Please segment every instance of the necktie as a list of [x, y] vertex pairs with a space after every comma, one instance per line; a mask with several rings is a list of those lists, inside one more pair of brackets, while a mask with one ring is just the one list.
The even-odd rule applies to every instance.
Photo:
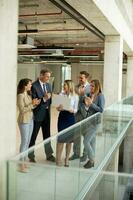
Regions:
[[43, 84], [43, 89], [44, 93], [48, 93], [47, 92], [46, 84]]

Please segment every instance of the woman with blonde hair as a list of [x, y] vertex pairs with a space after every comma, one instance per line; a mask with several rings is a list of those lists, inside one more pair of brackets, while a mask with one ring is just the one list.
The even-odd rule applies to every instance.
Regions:
[[[75, 124], [75, 116], [74, 116], [77, 111], [78, 107], [78, 103], [79, 99], [77, 94], [75, 92], [75, 88], [74, 84], [72, 80], [65, 80], [64, 83], [63, 88], [63, 92], [59, 95], [61, 95], [65, 96], [69, 98], [71, 103], [71, 106], [69, 110], [64, 110], [63, 106], [61, 105], [58, 106], [57, 109], [59, 111], [58, 122], [58, 130], [59, 132], [65, 129], [74, 124]], [[59, 166], [63, 165], [62, 164], [61, 157], [63, 149], [64, 143], [66, 143], [66, 153], [65, 162], [64, 166], [68, 167], [69, 165], [69, 157], [71, 149], [71, 147], [73, 140], [73, 135], [71, 132], [67, 132], [69, 133], [62, 135], [58, 137], [56, 153], [56, 164]]]

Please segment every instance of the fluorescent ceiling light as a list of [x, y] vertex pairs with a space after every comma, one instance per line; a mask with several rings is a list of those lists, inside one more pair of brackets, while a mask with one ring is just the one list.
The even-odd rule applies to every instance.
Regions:
[[68, 58], [89, 58], [87, 57], [92, 58], [98, 58], [100, 56], [96, 55], [68, 55], [63, 57]]
[[55, 63], [67, 63], [67, 61], [47, 61], [47, 63], [52, 63], [50, 64]]
[[65, 51], [70, 50], [76, 50], [73, 48], [60, 48], [56, 47], [50, 48], [52, 47], [48, 48], [49, 47], [43, 48], [44, 47], [40, 48], [36, 48], [32, 50], [35, 51], [40, 51], [49, 50], [50, 51], [61, 50]]
[[18, 48], [24, 49], [23, 48], [25, 49], [26, 48], [37, 48], [35, 46], [28, 44], [18, 44]]
[[43, 64], [48, 62], [46, 61], [21, 61], [17, 63], [31, 64]]
[[49, 54], [45, 55], [47, 54], [40, 54], [42, 55], [36, 54], [22, 54], [18, 56], [21, 57], [38, 57], [45, 56], [49, 56]]
[[64, 58], [64, 54], [58, 54], [54, 53], [52, 54], [22, 54], [18, 56], [23, 57], [56, 57], [54, 56], [58, 57], [59, 55], [59, 57], [63, 56]]
[[47, 61], [39, 61], [42, 63], [47, 63]]
[[105, 61], [100, 61], [96, 60], [98, 61], [90, 60], [92, 61], [80, 61], [80, 63], [95, 63], [93, 62], [98, 63], [103, 63]]
[[91, 60], [93, 61], [80, 61], [81, 65], [103, 65], [104, 63], [104, 61], [95, 61]]

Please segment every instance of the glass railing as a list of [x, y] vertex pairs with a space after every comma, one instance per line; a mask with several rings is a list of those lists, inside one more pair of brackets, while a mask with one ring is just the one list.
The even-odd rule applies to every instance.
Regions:
[[133, 198], [133, 174], [119, 173], [113, 173], [105, 171], [102, 171], [100, 174], [100, 178], [98, 183], [96, 187], [92, 187], [94, 188], [88, 193], [84, 199], [85, 200], [132, 200]]
[[[26, 152], [20, 154], [8, 162], [8, 200], [24, 200], [22, 199], [31, 200], [64, 200], [85, 199], [88, 194], [95, 190], [102, 179], [101, 172], [107, 169], [113, 157], [118, 149], [126, 134], [129, 128], [132, 124], [133, 110], [132, 102], [130, 97], [129, 101], [125, 99], [111, 106], [105, 110], [102, 114], [98, 113], [64, 130], [57, 134], [53, 134], [54, 136], [31, 148]], [[84, 164], [88, 161], [88, 157], [85, 162], [80, 162], [80, 158], [73, 160], [69, 160], [69, 167], [64, 166], [65, 164], [66, 152], [66, 148], [65, 143], [61, 157], [61, 161], [59, 165], [59, 163], [47, 161], [44, 152], [44, 148], [51, 143], [55, 157], [59, 156], [57, 149], [57, 145], [61, 140], [70, 144], [69, 142], [76, 143], [76, 149], [80, 154], [81, 157], [85, 147], [87, 153], [90, 157], [90, 148], [87, 146], [90, 140], [93, 147], [94, 167], [90, 168], [85, 168]], [[36, 163], [29, 162], [28, 155], [32, 153], [35, 152]], [[72, 148], [69, 157], [71, 157], [73, 153], [73, 146]], [[22, 166], [25, 166], [26, 171], [21, 170]], [[67, 148], [67, 154], [69, 152]]]

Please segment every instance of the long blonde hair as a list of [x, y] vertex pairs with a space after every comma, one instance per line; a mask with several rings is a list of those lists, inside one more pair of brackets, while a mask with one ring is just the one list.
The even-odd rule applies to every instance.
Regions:
[[65, 80], [64, 83], [66, 83], [68, 87], [68, 91], [69, 95], [74, 96], [75, 94], [75, 86], [72, 80]]

